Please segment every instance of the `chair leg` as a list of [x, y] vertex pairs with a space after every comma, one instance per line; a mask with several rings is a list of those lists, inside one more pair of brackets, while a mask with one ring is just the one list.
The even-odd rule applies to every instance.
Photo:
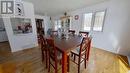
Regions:
[[50, 72], [50, 63], [49, 66], [48, 72]]
[[55, 62], [55, 73], [58, 73], [57, 64], [57, 62]]
[[69, 56], [66, 58], [68, 58], [67, 61], [67, 71], [69, 72], [70, 69], [69, 66], [70, 65]]
[[85, 68], [86, 70], [86, 65], [87, 59], [85, 54], [84, 66], [85, 64]]
[[41, 49], [42, 53], [42, 61], [44, 61], [44, 51], [42, 50]]
[[50, 56], [48, 57], [49, 59], [49, 67], [48, 72], [50, 72]]
[[80, 64], [78, 64], [78, 73], [80, 73]]
[[85, 70], [86, 68], [86, 59], [84, 65], [85, 63]]
[[48, 68], [48, 58], [47, 51], [45, 51], [46, 61], [46, 68]]

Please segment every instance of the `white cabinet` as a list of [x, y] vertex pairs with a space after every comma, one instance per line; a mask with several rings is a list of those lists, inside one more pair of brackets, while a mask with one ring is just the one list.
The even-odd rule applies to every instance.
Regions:
[[8, 41], [8, 37], [7, 36], [6, 31], [0, 31], [0, 42]]

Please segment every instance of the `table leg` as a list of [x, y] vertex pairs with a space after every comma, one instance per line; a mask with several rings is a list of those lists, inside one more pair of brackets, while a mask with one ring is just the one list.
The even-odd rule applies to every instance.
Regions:
[[67, 73], [67, 53], [65, 52], [63, 52], [62, 57], [62, 73]]

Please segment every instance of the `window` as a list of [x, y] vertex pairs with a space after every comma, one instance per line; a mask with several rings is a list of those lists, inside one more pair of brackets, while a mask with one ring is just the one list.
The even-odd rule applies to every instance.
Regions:
[[56, 21], [54, 22], [55, 26], [54, 24], [54, 30], [57, 30], [58, 29], [57, 25], [58, 27], [58, 22]]
[[96, 12], [95, 14], [95, 18], [94, 22], [93, 31], [102, 31], [103, 27], [104, 19], [105, 15], [105, 11], [101, 11], [103, 12]]
[[92, 20], [93, 13], [86, 13], [88, 14], [84, 14], [84, 30], [86, 31], [90, 31], [91, 30]]
[[58, 20], [58, 28], [61, 28], [61, 20]]
[[91, 31], [89, 30], [98, 31], [102, 31], [103, 29], [103, 27], [105, 16], [106, 11], [99, 11], [101, 12], [89, 13], [84, 14], [84, 21], [83, 30], [86, 31]]
[[61, 20], [56, 20], [55, 23], [55, 27], [54, 25], [56, 31], [57, 30], [59, 29], [57, 28], [61, 28]]

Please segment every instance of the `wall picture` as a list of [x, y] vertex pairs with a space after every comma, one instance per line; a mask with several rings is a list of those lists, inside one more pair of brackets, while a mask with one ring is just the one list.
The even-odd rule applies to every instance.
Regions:
[[32, 33], [32, 28], [31, 19], [29, 18], [11, 18], [10, 21], [11, 19], [11, 23], [14, 35], [15, 34], [25, 34]]
[[24, 10], [23, 3], [21, 2], [15, 2], [15, 15], [18, 16], [24, 16]]

